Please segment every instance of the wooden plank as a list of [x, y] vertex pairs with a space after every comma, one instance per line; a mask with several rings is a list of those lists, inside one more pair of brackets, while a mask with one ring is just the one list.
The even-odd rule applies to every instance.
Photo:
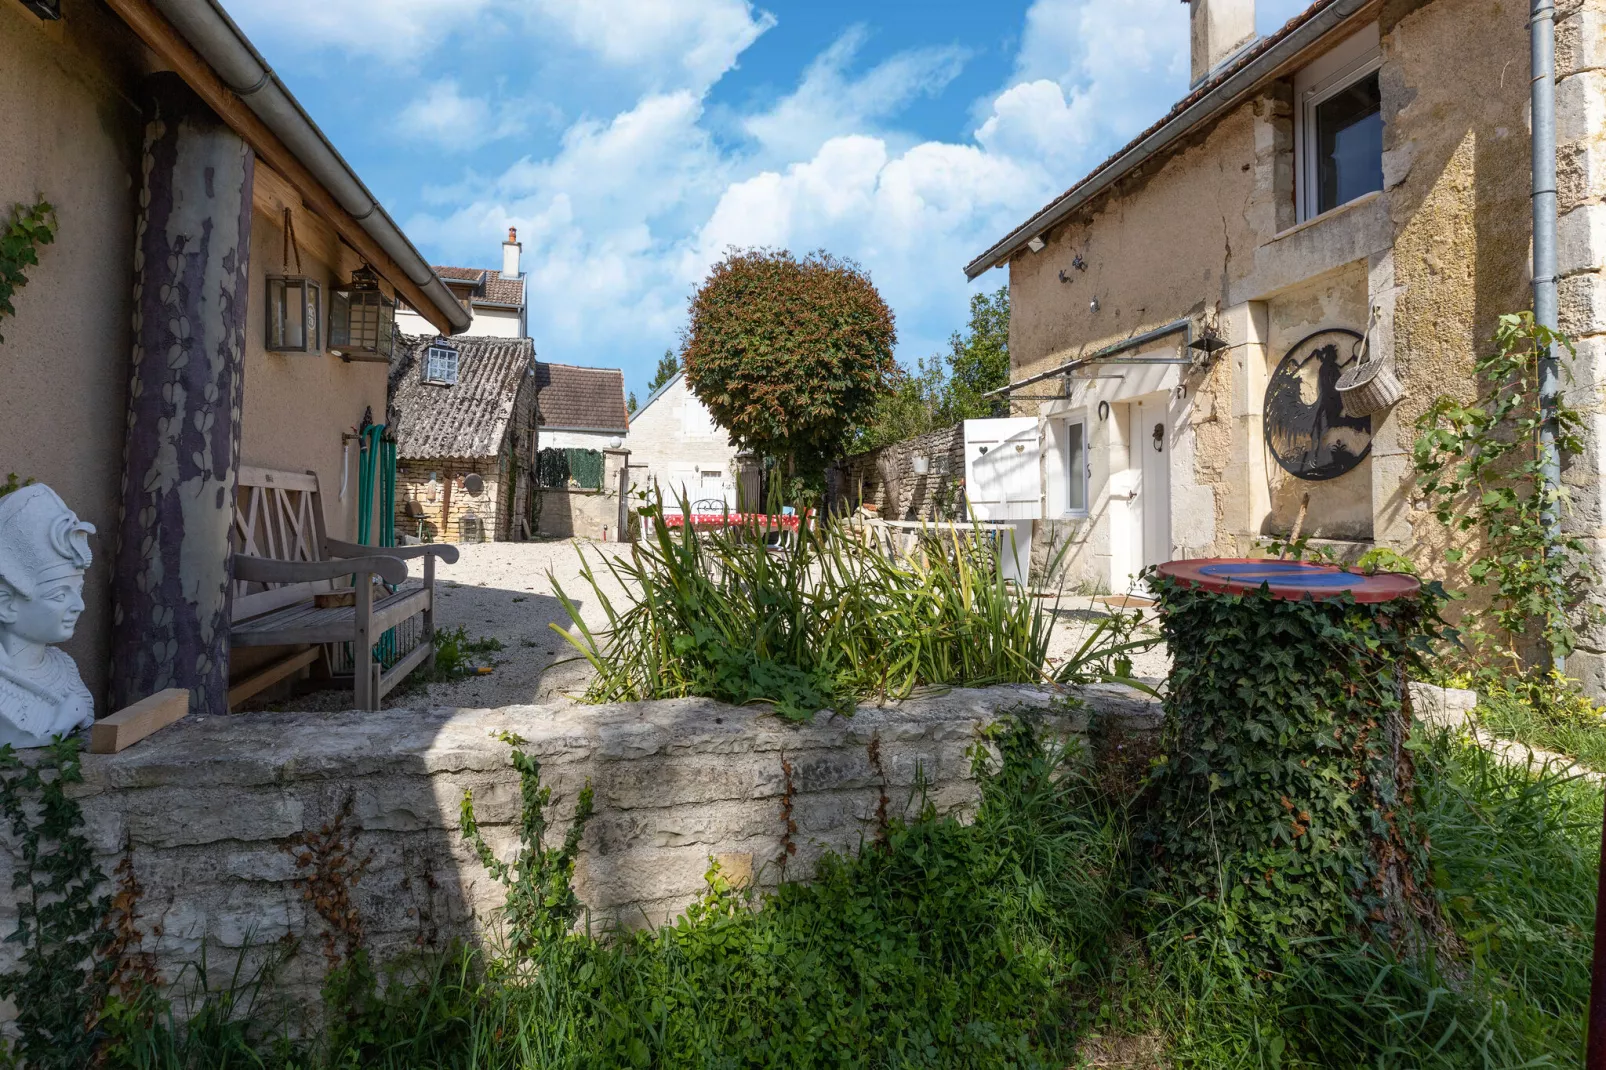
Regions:
[[241, 465], [239, 481], [241, 487], [266, 488], [275, 488], [316, 493], [319, 489], [318, 477], [315, 473], [278, 470], [255, 466]]
[[279, 682], [316, 661], [321, 652], [318, 646], [314, 648], [294, 654], [273, 664], [231, 688], [228, 694], [228, 703], [231, 710], [248, 699]]
[[108, 0], [109, 7], [173, 70], [271, 167], [281, 174], [301, 196], [306, 206], [327, 220], [337, 233], [401, 294], [408, 303], [443, 334], [453, 333], [448, 319], [348, 211], [347, 212], [268, 126], [230, 89], [204, 59], [147, 0]]
[[89, 752], [99, 754], [117, 753], [168, 725], [182, 718], [189, 712], [191, 696], [189, 691], [182, 689], [167, 689], [92, 724]]
[[373, 635], [378, 636], [423, 611], [430, 605], [431, 600], [429, 594], [420, 588], [386, 600], [375, 607], [373, 619]]

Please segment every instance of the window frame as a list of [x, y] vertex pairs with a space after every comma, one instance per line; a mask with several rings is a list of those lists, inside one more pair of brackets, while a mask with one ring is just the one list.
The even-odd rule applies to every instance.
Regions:
[[[429, 385], [452, 386], [458, 383], [460, 376], [461, 351], [456, 347], [442, 342], [432, 342], [427, 346], [423, 366], [423, 382]], [[451, 371], [450, 378], [441, 378], [434, 375], [434, 357], [437, 352], [451, 354]]]
[[[1091, 427], [1086, 409], [1062, 417], [1063, 451], [1065, 455], [1062, 459], [1064, 505], [1061, 513], [1063, 519], [1085, 519], [1091, 514], [1092, 463], [1090, 433]], [[1079, 474], [1071, 464], [1070, 449], [1072, 427], [1079, 427], [1082, 458]], [[1081, 482], [1082, 507], [1073, 509], [1071, 489], [1078, 474]]]
[[1378, 26], [1374, 23], [1356, 33], [1296, 73], [1294, 79], [1294, 129], [1296, 222], [1302, 224], [1373, 194], [1367, 193], [1323, 211], [1319, 210], [1316, 108], [1326, 101], [1380, 70], [1383, 60]]

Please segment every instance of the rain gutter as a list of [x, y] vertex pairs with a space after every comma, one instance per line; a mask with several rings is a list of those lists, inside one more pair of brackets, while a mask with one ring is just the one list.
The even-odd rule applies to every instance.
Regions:
[[423, 295], [455, 332], [466, 329], [472, 319], [437, 275], [216, 0], [149, 0], [150, 4], [210, 66], [224, 84], [271, 131]]
[[1273, 42], [1169, 120], [1133, 144], [969, 263], [964, 272], [971, 281], [990, 269], [1003, 266], [1012, 255], [1034, 238], [1042, 235], [1151, 158], [1164, 151], [1195, 128], [1228, 111], [1256, 89], [1261, 82], [1376, 0], [1337, 0]]

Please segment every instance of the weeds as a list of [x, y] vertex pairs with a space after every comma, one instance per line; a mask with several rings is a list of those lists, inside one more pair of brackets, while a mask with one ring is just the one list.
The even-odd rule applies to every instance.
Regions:
[[453, 629], [439, 629], [434, 633], [435, 659], [433, 668], [429, 672], [416, 674], [414, 678], [422, 683], [449, 682], [476, 675], [488, 661], [488, 655], [502, 651], [504, 647], [501, 641], [493, 637], [470, 639], [464, 626]]
[[1433, 844], [1434, 879], [1457, 939], [1421, 965], [1408, 965], [1353, 937], [1307, 941], [1285, 972], [1250, 969], [1231, 947], [1172, 924], [1172, 906], [1129, 894], [1133, 833], [1142, 800], [1104, 790], [1078, 751], [1047, 743], [1019, 722], [1000, 725], [978, 754], [982, 801], [970, 826], [925, 807], [911, 820], [890, 819], [884, 844], [850, 857], [825, 856], [811, 884], [786, 884], [760, 901], [710, 867], [707, 893], [670, 926], [598, 935], [577, 928], [562, 849], [541, 846], [550, 802], [534, 768], [523, 769], [522, 853], [506, 872], [533, 876], [524, 891], [509, 885], [509, 904], [529, 903], [541, 921], [497, 952], [463, 949], [398, 965], [357, 1017], [299, 1052], [250, 1019], [259, 979], [239, 974], [180, 1025], [170, 1015], [153, 1028], [120, 1011], [110, 1021], [109, 1067], [271, 1067], [277, 1070], [444, 1067], [484, 1070], [611, 1067], [1069, 1067], [1084, 1053], [1140, 1051], [1177, 1067], [1242, 1070], [1515, 1068], [1578, 1065], [1589, 978], [1590, 925], [1601, 802], [1592, 785], [1503, 766], [1469, 742], [1442, 733], [1417, 741], [1419, 817]]

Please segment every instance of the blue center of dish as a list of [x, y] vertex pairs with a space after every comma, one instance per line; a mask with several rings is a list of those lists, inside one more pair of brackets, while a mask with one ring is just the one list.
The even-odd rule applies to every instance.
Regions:
[[1222, 563], [1203, 566], [1198, 571], [1203, 575], [1223, 580], [1256, 585], [1267, 583], [1278, 586], [1296, 586], [1310, 588], [1346, 588], [1364, 582], [1363, 578], [1346, 573], [1323, 570], [1292, 562], [1256, 562], [1252, 563]]

